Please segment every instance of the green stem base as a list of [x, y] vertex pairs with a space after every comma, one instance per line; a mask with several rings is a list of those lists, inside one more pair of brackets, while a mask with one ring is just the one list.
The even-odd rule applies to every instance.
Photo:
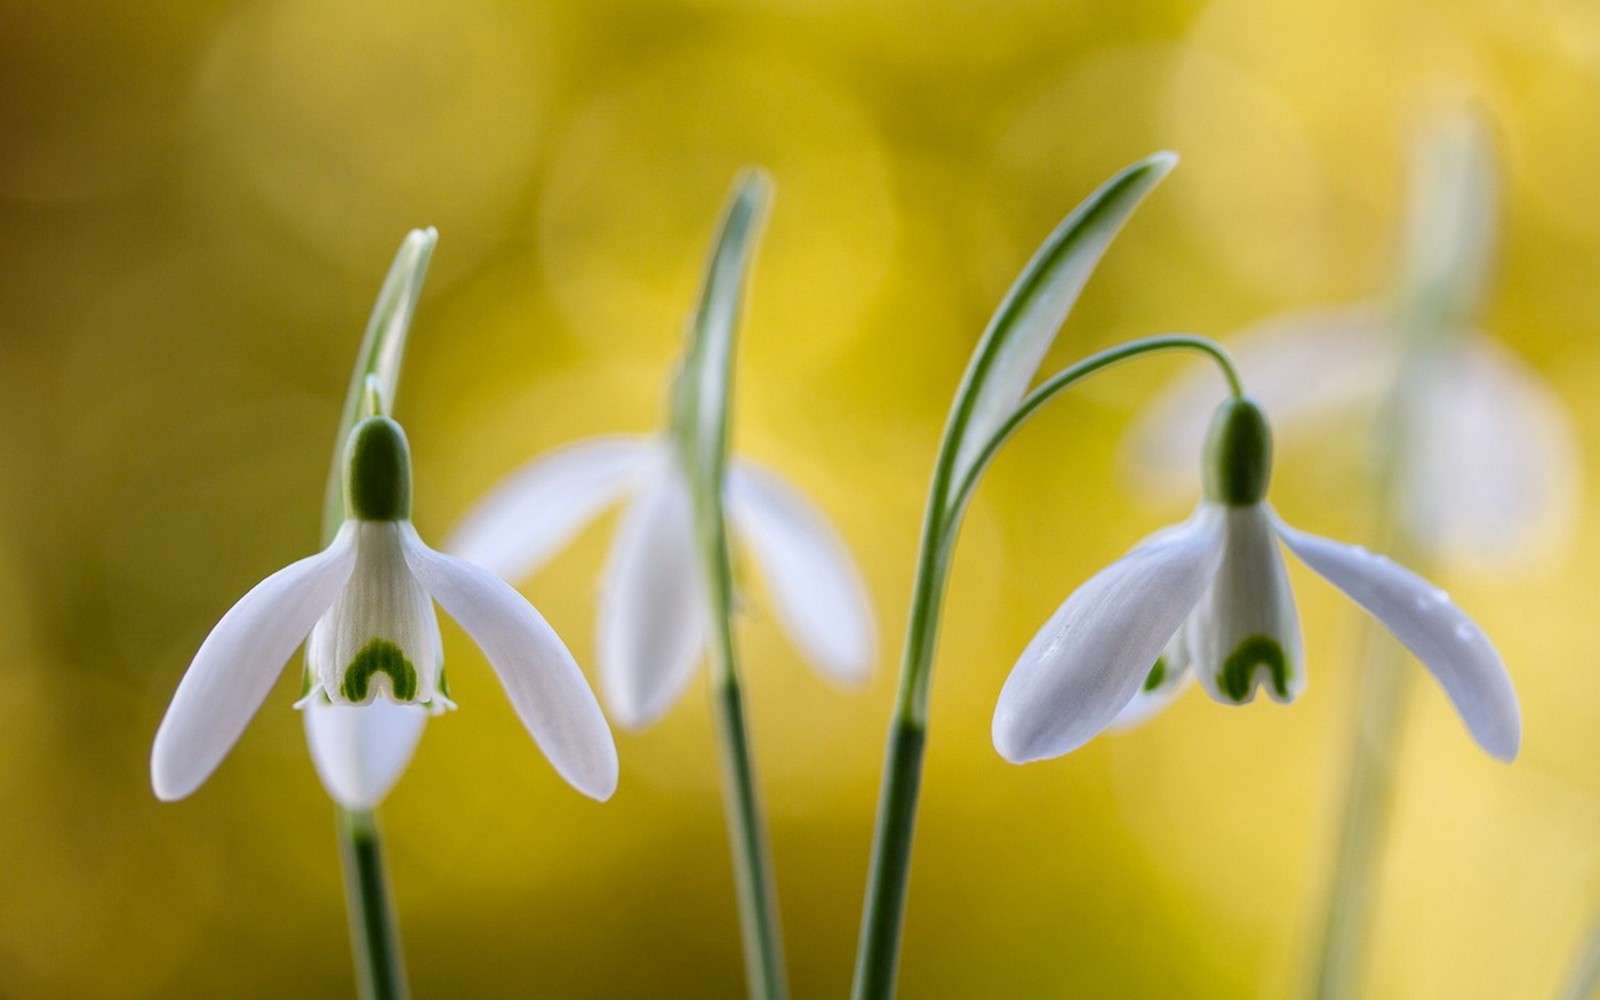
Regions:
[[338, 809], [338, 830], [358, 990], [361, 1000], [407, 1000], [409, 993], [397, 922], [394, 915], [391, 892], [384, 864], [380, 832], [373, 811]]

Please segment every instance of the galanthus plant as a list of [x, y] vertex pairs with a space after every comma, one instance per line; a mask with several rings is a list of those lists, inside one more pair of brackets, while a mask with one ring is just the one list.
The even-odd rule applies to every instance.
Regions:
[[[1265, 320], [1229, 339], [1229, 350], [1288, 449], [1317, 442], [1330, 425], [1355, 425], [1366, 430], [1377, 537], [1410, 565], [1472, 569], [1496, 577], [1566, 554], [1578, 518], [1582, 457], [1572, 417], [1537, 372], [1484, 330], [1495, 268], [1499, 172], [1487, 122], [1464, 108], [1454, 108], [1427, 121], [1414, 144], [1395, 287], [1382, 303], [1301, 310]], [[1363, 964], [1410, 685], [1391, 645], [1368, 642], [1360, 668], [1340, 831], [1308, 971], [1310, 995], [1327, 1000], [1359, 994]], [[1146, 409], [1125, 442], [1125, 467], [1145, 497], [1192, 493], [1193, 458], [1213, 396], [1209, 373], [1195, 370], [1174, 381]]]
[[297, 646], [307, 645], [303, 698], [308, 741], [318, 774], [340, 808], [340, 826], [359, 986], [363, 996], [383, 1000], [408, 994], [374, 809], [406, 767], [428, 715], [453, 708], [445, 682], [442, 643], [432, 602], [437, 601], [477, 642], [496, 671], [522, 721], [558, 772], [583, 793], [602, 800], [613, 794], [619, 772], [615, 747], [598, 703], [565, 646], [541, 616], [513, 588], [481, 568], [427, 547], [410, 523], [412, 488], [409, 448], [403, 429], [388, 415], [411, 319], [436, 235], [430, 229], [407, 236], [379, 295], [351, 381], [324, 510], [325, 550], [278, 571], [241, 598], [208, 635], [183, 678], [155, 738], [151, 764], [153, 786], [160, 799], [182, 799], [204, 782], [237, 740]]
[[1228, 352], [1205, 338], [1177, 335], [1144, 338], [1086, 357], [1027, 391], [1043, 358], [1097, 261], [1139, 202], [1176, 162], [1172, 154], [1158, 154], [1114, 176], [1068, 216], [1037, 252], [1005, 297], [975, 351], [951, 408], [930, 486], [873, 845], [854, 982], [855, 1000], [882, 1000], [893, 995], [927, 727], [932, 668], [946, 582], [963, 513], [986, 466], [1006, 441], [1048, 402], [1086, 377], [1134, 357], [1175, 350], [1196, 351], [1218, 364], [1232, 395], [1217, 413], [1207, 458], [1206, 498], [1190, 520], [1153, 537], [1076, 592], [1037, 637], [1006, 684], [994, 723], [995, 744], [1007, 758], [1022, 761], [1066, 753], [1111, 725], [1130, 724], [1159, 707], [1189, 678], [1197, 676], [1212, 695], [1230, 703], [1249, 702], [1260, 687], [1286, 702], [1303, 687], [1299, 630], [1277, 543], [1280, 539], [1305, 562], [1376, 615], [1436, 673], [1481, 746], [1504, 760], [1516, 754], [1521, 719], [1501, 661], [1481, 632], [1436, 589], [1381, 557], [1294, 530], [1265, 506], [1271, 438], [1261, 410], [1248, 400]]
[[1188, 521], [1151, 537], [1075, 591], [1029, 644], [1002, 689], [993, 722], [993, 742], [1003, 757], [1017, 763], [1058, 756], [1081, 746], [1117, 719], [1143, 716], [1172, 697], [1193, 676], [1212, 697], [1230, 705], [1250, 702], [1260, 687], [1278, 702], [1290, 702], [1304, 686], [1299, 625], [1278, 542], [1376, 617], [1433, 673], [1481, 747], [1502, 761], [1514, 759], [1520, 742], [1520, 714], [1509, 676], [1488, 637], [1440, 590], [1396, 563], [1356, 546], [1333, 542], [1289, 527], [1265, 503], [1270, 471], [1270, 431], [1259, 407], [1237, 396], [1218, 407], [1206, 447], [1204, 499]]
[[[345, 521], [327, 549], [280, 570], [249, 591], [218, 623], [197, 652], [157, 733], [152, 756], [152, 779], [158, 797], [169, 800], [188, 796], [215, 769], [259, 707], [294, 649], [307, 642], [308, 690], [300, 704], [312, 713], [371, 706], [375, 701], [437, 713], [455, 707], [446, 694], [440, 633], [431, 602], [436, 600], [483, 648], [524, 724], [560, 774], [581, 791], [602, 801], [614, 792], [618, 771], [615, 749], [599, 706], [568, 650], [548, 624], [514, 589], [478, 566], [428, 548], [410, 523], [411, 475], [408, 443], [401, 426], [382, 412], [381, 394], [373, 379], [364, 416], [351, 432], [345, 448]], [[359, 750], [344, 759], [327, 752], [337, 721], [312, 723], [312, 746], [321, 750], [319, 768], [335, 798], [352, 805], [374, 806], [392, 775], [366, 772]]]
[[932, 673], [945, 588], [963, 515], [984, 470], [1004, 442], [1050, 399], [1089, 374], [1142, 354], [1175, 350], [1199, 351], [1215, 357], [1232, 379], [1232, 371], [1220, 349], [1203, 338], [1176, 335], [1135, 341], [1082, 360], [1028, 391], [1057, 332], [1107, 247], [1142, 199], [1177, 162], [1174, 155], [1161, 152], [1116, 174], [1069, 214], [1043, 244], [1006, 295], [977, 346], [953, 402], [936, 459], [925, 512], [894, 710], [891, 719], [855, 967], [853, 995], [857, 1000], [882, 1000], [894, 994], [928, 721]]
[[[1482, 328], [1495, 248], [1497, 171], [1484, 124], [1475, 117], [1459, 111], [1432, 123], [1417, 146], [1400, 280], [1389, 302], [1298, 310], [1264, 320], [1228, 339], [1228, 350], [1288, 448], [1316, 441], [1318, 431], [1355, 420], [1371, 428], [1381, 458], [1402, 447], [1405, 461], [1387, 461], [1386, 478], [1396, 528], [1410, 545], [1449, 562], [1497, 572], [1563, 550], [1577, 522], [1581, 454], [1571, 415], [1537, 372]], [[1214, 396], [1209, 373], [1196, 369], [1171, 383], [1147, 406], [1127, 439], [1124, 464], [1140, 494], [1192, 496], [1195, 455]]]
[[845, 683], [862, 683], [870, 676], [874, 631], [865, 589], [845, 547], [823, 516], [800, 494], [771, 472], [728, 457], [736, 331], [757, 234], [770, 195], [766, 176], [751, 170], [738, 179], [716, 236], [680, 366], [673, 380], [667, 433], [647, 438], [608, 436], [564, 447], [517, 469], [464, 516], [446, 548], [513, 581], [525, 579], [606, 506], [633, 495], [609, 561], [600, 603], [597, 646], [602, 691], [613, 718], [627, 728], [645, 727], [660, 718], [682, 695], [696, 667], [709, 649], [713, 712], [717, 722], [749, 988], [755, 998], [780, 998], [788, 993], [773, 875], [744, 712], [738, 656], [733, 634], [733, 574], [727, 527], [730, 520], [763, 572], [790, 638], [827, 677]]

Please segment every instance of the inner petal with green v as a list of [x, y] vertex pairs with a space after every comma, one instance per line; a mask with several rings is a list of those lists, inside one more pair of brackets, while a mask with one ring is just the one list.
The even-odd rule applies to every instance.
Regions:
[[397, 644], [383, 639], [373, 639], [362, 648], [346, 669], [341, 686], [341, 694], [348, 702], [361, 703], [368, 699], [370, 686], [374, 675], [381, 674], [388, 675], [391, 698], [400, 702], [409, 702], [416, 698], [418, 673]]

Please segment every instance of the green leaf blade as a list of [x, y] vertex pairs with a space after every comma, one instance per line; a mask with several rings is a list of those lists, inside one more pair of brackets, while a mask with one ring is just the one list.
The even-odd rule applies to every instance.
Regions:
[[1047, 238], [1008, 292], [980, 340], [959, 389], [946, 432], [944, 450], [955, 449], [948, 482], [951, 490], [968, 475], [988, 439], [1014, 414], [1066, 318], [1109, 245], [1146, 194], [1174, 167], [1178, 156], [1162, 151], [1123, 169], [1077, 206]]
[[691, 322], [684, 360], [675, 385], [674, 428], [695, 494], [706, 497], [720, 515], [720, 500], [727, 457], [737, 331], [757, 243], [771, 196], [771, 182], [761, 170], [745, 169], [736, 180], [719, 225]]
[[398, 250], [378, 294], [363, 337], [344, 402], [325, 493], [322, 527], [324, 544], [331, 540], [344, 519], [343, 481], [344, 473], [343, 453], [345, 442], [355, 424], [365, 414], [363, 400], [368, 394], [369, 383], [376, 385], [378, 398], [384, 407], [392, 407], [411, 322], [437, 239], [435, 228], [410, 230]]

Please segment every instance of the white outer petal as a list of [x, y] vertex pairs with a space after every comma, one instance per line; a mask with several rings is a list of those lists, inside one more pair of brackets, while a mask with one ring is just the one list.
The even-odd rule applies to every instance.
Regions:
[[427, 548], [408, 523], [403, 525], [406, 563], [430, 595], [477, 642], [499, 678], [521, 720], [558, 773], [582, 793], [603, 801], [614, 792], [618, 778], [618, 761], [612, 735], [591, 689], [569, 651], [543, 617], [513, 588], [483, 568]]
[[[1188, 646], [1193, 668], [1206, 692], [1222, 704], [1237, 705], [1253, 701], [1258, 686], [1277, 702], [1289, 703], [1305, 689], [1303, 646], [1297, 611], [1277, 539], [1276, 522], [1265, 502], [1225, 508], [1226, 525], [1224, 555], [1214, 580], [1188, 623]], [[1258, 636], [1273, 640], [1282, 654], [1286, 670], [1285, 694], [1275, 690], [1273, 674], [1266, 663], [1251, 664], [1243, 695], [1238, 699], [1224, 693], [1219, 676], [1223, 667], [1246, 641]]]
[[728, 513], [760, 567], [774, 597], [782, 624], [796, 645], [829, 676], [844, 683], [859, 684], [870, 679], [874, 657], [875, 636], [868, 594], [846, 546], [818, 510], [778, 477], [749, 463], [737, 462], [730, 467], [728, 486]]
[[1491, 755], [1506, 762], [1516, 758], [1521, 734], [1520, 712], [1514, 689], [1500, 656], [1482, 630], [1440, 590], [1407, 569], [1357, 546], [1331, 541], [1293, 529], [1278, 520], [1276, 528], [1287, 545], [1303, 562], [1371, 613], [1430, 670], [1445, 691], [1476, 741]]
[[602, 691], [615, 721], [633, 730], [648, 725], [665, 713], [683, 692], [701, 657], [707, 635], [709, 614], [694, 549], [694, 526], [689, 492], [682, 478], [671, 467], [645, 487], [625, 515], [608, 564], [600, 602], [597, 643]]
[[1166, 708], [1193, 683], [1195, 675], [1192, 670], [1185, 625], [1179, 628], [1160, 655], [1165, 664], [1165, 672], [1161, 683], [1151, 691], [1142, 684], [1134, 696], [1107, 727], [1108, 731], [1122, 731], [1139, 726]]
[[1186, 523], [1152, 536], [1076, 590], [1031, 641], [1002, 688], [992, 727], [993, 744], [1002, 756], [1016, 764], [1060, 755], [1080, 747], [1108, 726], [1134, 697], [1158, 656], [1186, 619], [1211, 580], [1222, 555], [1222, 521], [1217, 508], [1204, 503]]
[[446, 552], [484, 567], [510, 581], [526, 579], [606, 507], [647, 477], [653, 464], [666, 459], [660, 442], [644, 438], [609, 436], [572, 444], [538, 457], [508, 475], [465, 514], [443, 546]]
[[322, 783], [335, 800], [349, 809], [373, 809], [382, 802], [409, 764], [423, 732], [429, 710], [418, 704], [399, 705], [381, 696], [367, 705], [333, 705], [313, 696], [302, 709], [310, 754]]
[[[1376, 404], [1392, 383], [1400, 358], [1400, 341], [1388, 327], [1384, 314], [1368, 306], [1294, 312], [1261, 322], [1228, 340], [1226, 345], [1254, 399], [1268, 415], [1279, 440], [1291, 444], [1305, 428], [1357, 408]], [[1210, 364], [1196, 364], [1155, 396], [1125, 438], [1121, 456], [1121, 470], [1137, 492], [1150, 492], [1168, 498], [1194, 495], [1199, 489], [1199, 461], [1212, 414], [1225, 388]]]
[[1457, 350], [1442, 354], [1420, 390], [1425, 395], [1416, 408], [1420, 422], [1400, 487], [1408, 500], [1406, 528], [1432, 552], [1496, 569], [1560, 553], [1575, 529], [1582, 456], [1573, 422], [1561, 403], [1532, 370], [1511, 353], [1480, 334], [1464, 341]]
[[154, 740], [151, 762], [152, 784], [157, 797], [168, 802], [188, 796], [215, 770], [260, 706], [291, 654], [304, 640], [319, 617], [333, 604], [355, 564], [354, 526], [347, 522], [325, 550], [287, 566], [256, 585], [223, 616], [201, 645], [179, 685]]

